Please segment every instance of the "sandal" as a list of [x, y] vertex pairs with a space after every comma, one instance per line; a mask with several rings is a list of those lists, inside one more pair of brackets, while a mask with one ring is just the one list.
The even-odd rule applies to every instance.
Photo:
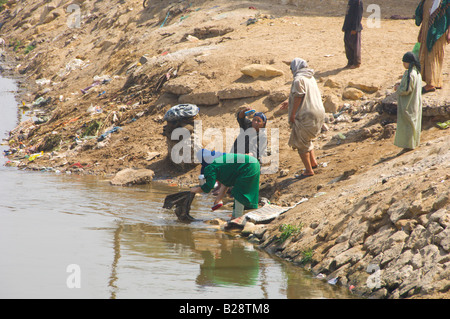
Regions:
[[436, 88], [434, 87], [427, 89], [425, 88], [427, 87], [422, 87], [422, 94], [426, 94], [427, 93], [436, 91]]
[[295, 177], [297, 179], [304, 179], [308, 177], [314, 176], [314, 174], [310, 175], [307, 175], [303, 173], [299, 174], [301, 175], [296, 174]]

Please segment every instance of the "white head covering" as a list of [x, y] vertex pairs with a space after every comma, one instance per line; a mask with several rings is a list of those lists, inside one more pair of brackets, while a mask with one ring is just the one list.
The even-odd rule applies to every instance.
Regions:
[[306, 61], [300, 58], [294, 58], [290, 64], [290, 68], [293, 74], [294, 78], [299, 75], [304, 76], [310, 77], [314, 74], [314, 70], [308, 68], [308, 65]]
[[294, 76], [295, 78], [295, 76], [301, 69], [309, 67], [306, 61], [300, 58], [296, 58], [291, 61], [290, 68]]
[[442, 1], [443, 0], [434, 0], [433, 4], [430, 10], [430, 15], [432, 15], [439, 7]]

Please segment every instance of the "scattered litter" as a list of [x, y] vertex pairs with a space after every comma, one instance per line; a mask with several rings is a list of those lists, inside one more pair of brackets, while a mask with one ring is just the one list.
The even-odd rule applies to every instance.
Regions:
[[61, 77], [67, 76], [69, 73], [73, 71], [78, 69], [82, 69], [88, 65], [90, 63], [84, 61], [80, 59], [76, 59], [76, 58], [67, 63], [65, 67], [58, 72], [58, 76]]
[[81, 92], [84, 94], [88, 93], [89, 90], [94, 87], [100, 85], [104, 84], [108, 84], [111, 80], [112, 79], [108, 76], [106, 75], [104, 76], [94, 76], [94, 82], [89, 86], [84, 89], [81, 89]]
[[445, 122], [438, 122], [437, 125], [439, 128], [444, 129], [448, 129], [446, 128], [450, 127], [450, 120], [449, 120]]
[[160, 28], [162, 28], [166, 22], [170, 14], [170, 11], [168, 11], [165, 18], [163, 22], [160, 26]]
[[102, 84], [98, 81], [95, 82], [89, 86], [84, 89], [81, 89], [81, 91], [84, 95], [85, 94], [92, 88], [96, 86]]
[[337, 283], [338, 279], [337, 277], [335, 278], [333, 278], [327, 281], [329, 284], [334, 285]]
[[49, 98], [39, 97], [39, 98], [35, 100], [32, 104], [33, 107], [42, 106], [46, 105], [47, 104], [51, 101], [51, 100], [50, 96]]
[[92, 136], [97, 136], [98, 131], [100, 128], [101, 122], [97, 121], [92, 121], [82, 126], [86, 127], [83, 132], [81, 136], [83, 137]]
[[42, 79], [38, 79], [34, 82], [38, 85], [46, 85], [51, 83], [51, 81], [47, 79], [43, 78]]
[[188, 15], [183, 15], [180, 17], [180, 21], [182, 21], [188, 18], [190, 16]]
[[333, 116], [335, 119], [339, 117], [340, 115], [349, 110], [350, 110], [351, 106], [350, 104], [346, 103], [338, 113], [333, 114]]
[[64, 126], [71, 123], [75, 122], [81, 117], [77, 117], [73, 118], [62, 123], [63, 127]]
[[103, 111], [102, 107], [100, 106], [93, 106], [91, 103], [91, 105], [87, 110], [88, 113], [102, 113]]
[[114, 111], [112, 112], [113, 116], [113, 120], [111, 121], [116, 122], [118, 121], [118, 117], [116, 111]]
[[249, 25], [254, 24], [259, 20], [256, 18], [249, 18], [246, 22], [247, 27]]
[[89, 165], [83, 165], [79, 162], [75, 163], [69, 166], [72, 167], [82, 168], [81, 169], [91, 166]]
[[33, 161], [37, 158], [42, 156], [45, 153], [42, 151], [39, 153], [31, 154], [28, 158], [29, 161]]
[[97, 140], [98, 142], [102, 141], [109, 135], [122, 129], [122, 128], [117, 126], [115, 127], [114, 127], [101, 135]]
[[347, 122], [347, 123], [352, 121], [351, 117], [347, 114], [340, 114], [339, 116], [335, 117], [335, 121], [338, 122]]

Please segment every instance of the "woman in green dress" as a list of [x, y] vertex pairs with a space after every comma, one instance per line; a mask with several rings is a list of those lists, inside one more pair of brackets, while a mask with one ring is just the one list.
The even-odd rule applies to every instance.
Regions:
[[420, 71], [421, 68], [420, 63], [416, 55], [411, 52], [407, 52], [402, 59], [404, 67], [407, 69], [404, 74], [397, 90], [398, 94], [397, 121], [397, 128], [394, 141], [394, 145], [403, 148], [403, 151], [411, 150], [419, 146], [422, 123], [422, 79]]
[[220, 182], [224, 187], [221, 187], [214, 204], [220, 203], [228, 188], [232, 187], [231, 193], [235, 199], [232, 218], [236, 218], [242, 216], [245, 209], [253, 209], [258, 208], [259, 195], [260, 165], [258, 161], [255, 157], [249, 155], [241, 154], [226, 153], [216, 159], [204, 169], [204, 174], [206, 182], [200, 186], [191, 188], [191, 192], [195, 193], [199, 193], [203, 192], [208, 193], [214, 188], [216, 181]]

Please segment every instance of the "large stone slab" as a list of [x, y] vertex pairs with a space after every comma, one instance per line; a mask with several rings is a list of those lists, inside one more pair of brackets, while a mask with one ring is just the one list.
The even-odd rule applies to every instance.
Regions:
[[264, 88], [264, 86], [251, 84], [252, 85], [244, 84], [234, 84], [224, 89], [219, 91], [218, 91], [217, 95], [220, 100], [236, 99], [244, 98], [255, 97], [266, 95], [270, 93], [270, 90]]
[[258, 64], [251, 64], [241, 68], [241, 72], [245, 75], [250, 76], [253, 78], [263, 77], [264, 78], [269, 78], [279, 76], [283, 76], [284, 72], [273, 67], [268, 65]]
[[112, 185], [121, 186], [127, 186], [147, 184], [151, 182], [154, 176], [154, 171], [147, 169], [135, 169], [127, 168], [118, 172], [115, 176], [110, 182]]
[[219, 97], [218, 97], [216, 92], [214, 91], [211, 91], [207, 92], [194, 92], [187, 94], [181, 95], [177, 101], [181, 104], [185, 104], [206, 105], [214, 105], [219, 104]]
[[[437, 96], [423, 95], [423, 100], [422, 115], [425, 117], [441, 117], [446, 118], [450, 117], [450, 97], [441, 97]], [[388, 94], [381, 102], [380, 107], [380, 111], [386, 113], [393, 115], [397, 114], [398, 95], [395, 91], [394, 93]]]
[[360, 90], [366, 93], [372, 94], [378, 92], [380, 88], [378, 85], [371, 84], [367, 84], [356, 82], [349, 82], [348, 85], [348, 87], [352, 87]]

